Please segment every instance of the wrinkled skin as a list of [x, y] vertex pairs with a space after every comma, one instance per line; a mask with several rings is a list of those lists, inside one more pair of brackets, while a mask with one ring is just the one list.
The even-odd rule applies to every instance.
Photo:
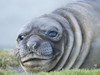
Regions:
[[95, 68], [100, 68], [100, 34], [100, 1], [98, 0], [92, 1], [94, 0], [85, 0], [87, 1], [82, 1], [74, 3], [58, 9], [53, 12], [50, 14], [44, 15], [40, 17], [34, 19], [24, 26], [23, 26], [19, 32], [17, 39], [17, 48], [16, 48], [18, 59], [23, 69], [27, 72], [31, 72], [50, 71], [58, 71], [62, 69], [70, 69], [75, 68], [73, 69], [84, 68], [92, 69]]
[[[62, 34], [63, 30], [59, 23], [58, 23], [55, 21], [51, 19], [45, 18], [40, 18], [36, 19], [33, 23], [33, 21], [24, 27], [22, 28], [20, 32], [17, 40], [18, 42], [18, 46], [20, 50], [19, 51], [20, 56], [21, 60], [19, 60], [23, 63], [21, 64], [25, 66], [23, 67], [27, 67], [26, 70], [30, 72], [47, 71], [51, 70], [53, 66], [54, 67], [56, 64], [56, 63], [58, 60], [59, 55], [61, 55], [62, 51], [60, 51], [62, 48], [63, 42], [60, 40], [64, 39], [63, 35]], [[54, 37], [50, 36], [50, 32], [51, 34], [54, 33], [55, 36], [55, 33], [54, 32], [56, 32], [56, 36]], [[57, 47], [58, 44], [61, 47]], [[24, 39], [21, 39], [21, 35], [22, 37]], [[48, 19], [49, 21], [47, 24]], [[43, 22], [40, 21], [42, 20]]]

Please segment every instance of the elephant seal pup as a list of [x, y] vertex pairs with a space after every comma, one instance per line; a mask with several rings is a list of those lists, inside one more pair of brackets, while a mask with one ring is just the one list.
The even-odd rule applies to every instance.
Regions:
[[24, 26], [20, 31], [18, 35], [17, 42], [17, 53], [18, 59], [23, 69], [27, 72], [31, 72], [50, 71], [58, 71], [62, 69], [71, 69], [86, 68], [90, 69], [95, 68], [100, 68], [100, 0], [88, 0], [84, 1], [81, 1], [74, 3], [68, 5], [64, 7], [58, 9], [49, 14], [36, 18]]

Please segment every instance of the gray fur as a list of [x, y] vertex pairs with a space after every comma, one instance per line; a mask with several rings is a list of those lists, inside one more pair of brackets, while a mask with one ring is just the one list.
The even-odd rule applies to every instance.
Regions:
[[[81, 1], [67, 5], [64, 7], [58, 9], [49, 14], [36, 18], [27, 24], [20, 30], [19, 35], [23, 34], [23, 40], [17, 42], [17, 54], [21, 65], [26, 72], [31, 72], [50, 71], [58, 71], [62, 69], [76, 69], [83, 68], [87, 69], [100, 68], [100, 26], [100, 1], [98, 0], [84, 0], [86, 1]], [[57, 36], [52, 38], [48, 36], [47, 35], [49, 31], [55, 31], [57, 32]]]

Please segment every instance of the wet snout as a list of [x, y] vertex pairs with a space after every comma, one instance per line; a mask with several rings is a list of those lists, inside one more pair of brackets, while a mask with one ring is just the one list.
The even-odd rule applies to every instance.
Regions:
[[26, 44], [29, 50], [33, 52], [34, 53], [38, 54], [39, 55], [52, 55], [53, 54], [53, 50], [50, 43], [43, 40], [43, 39], [36, 35], [31, 36], [29, 39], [28, 39]]
[[39, 36], [35, 35], [32, 36], [28, 38], [30, 39], [28, 39], [26, 44], [30, 51], [31, 50], [32, 52], [36, 52], [37, 51], [37, 47], [40, 45], [41, 39]]
[[28, 40], [26, 44], [29, 49], [34, 50], [35, 50], [38, 45], [39, 47], [39, 44], [41, 40], [42, 39], [35, 35], [33, 36], [31, 36]]

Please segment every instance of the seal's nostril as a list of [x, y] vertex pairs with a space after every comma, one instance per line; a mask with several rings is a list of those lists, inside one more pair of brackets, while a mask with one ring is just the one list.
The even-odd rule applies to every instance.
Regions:
[[27, 46], [28, 47], [30, 48], [30, 43], [28, 41]]
[[27, 44], [28, 48], [33, 49], [35, 49], [37, 43], [33, 41], [28, 41]]
[[36, 42], [33, 42], [32, 47], [32, 49], [35, 49], [36, 45]]

